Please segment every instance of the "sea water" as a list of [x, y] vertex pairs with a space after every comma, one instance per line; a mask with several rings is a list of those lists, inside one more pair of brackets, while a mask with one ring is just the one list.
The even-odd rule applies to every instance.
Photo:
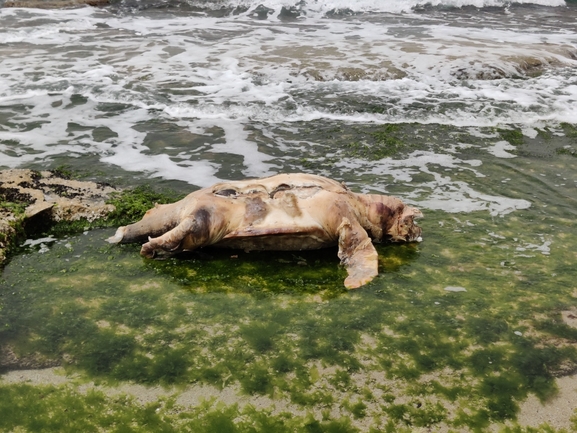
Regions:
[[[575, 3], [554, 0], [503, 2], [494, 0], [410, 1], [132, 1], [115, 2], [108, 7], [53, 10], [0, 8], [0, 168], [52, 168], [68, 166], [85, 176], [127, 187], [150, 182], [186, 193], [217, 181], [290, 172], [318, 173], [346, 182], [353, 191], [392, 194], [423, 209], [423, 242], [415, 245], [378, 245], [380, 274], [370, 285], [349, 293], [341, 286], [346, 272], [338, 266], [337, 251], [280, 253], [207, 252], [182, 260], [150, 261], [139, 258], [137, 245], [112, 246], [103, 242], [114, 230], [92, 231], [66, 238], [39, 236], [5, 267], [0, 282], [0, 340], [5, 369], [63, 365], [68, 378], [22, 384], [28, 373], [3, 376], [0, 398], [1, 427], [7, 430], [48, 428], [81, 431], [130, 423], [137, 430], [248, 431], [256, 425], [263, 431], [412, 431], [420, 429], [485, 431], [505, 422], [537, 426], [540, 421], [524, 419], [523, 401], [532, 394], [545, 401], [556, 393], [556, 379], [577, 372], [576, 331], [564, 318], [576, 316], [575, 219], [577, 212], [577, 8]], [[551, 427], [577, 428], [570, 414], [552, 419]], [[126, 388], [126, 384], [149, 387], [146, 402]]]
[[[514, 3], [495, 1], [418, 2], [413, 0], [340, 2], [240, 1], [214, 2], [124, 1], [106, 7], [54, 10], [0, 8], [0, 167], [51, 167], [64, 164], [102, 170], [108, 176], [157, 178], [185, 181], [194, 189], [222, 180], [306, 170], [302, 163], [339, 152], [324, 129], [331, 125], [350, 130], [381, 124], [451, 125], [475, 137], [489, 136], [482, 128], [516, 128], [532, 139], [538, 131], [577, 121], [575, 5], [559, 0]], [[447, 173], [462, 169], [482, 171], [482, 158], [461, 158], [454, 155], [458, 140], [444, 141], [434, 152], [411, 155], [402, 159], [381, 158], [368, 165], [354, 157], [342, 158], [324, 173], [367, 189], [358, 174], [369, 171], [397, 182], [407, 181], [413, 171], [441, 173], [451, 188], [466, 189]], [[507, 144], [497, 140], [485, 146], [487, 154], [508, 159]], [[423, 185], [428, 195], [441, 193], [440, 189]], [[428, 134], [408, 140], [427, 142]], [[352, 134], [351, 141], [363, 141], [365, 136]], [[475, 207], [487, 203], [479, 196]], [[384, 183], [371, 186], [385, 190]]]

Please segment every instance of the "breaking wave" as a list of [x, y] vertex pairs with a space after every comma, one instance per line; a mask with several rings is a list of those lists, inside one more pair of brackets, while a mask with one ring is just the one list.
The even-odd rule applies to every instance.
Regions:
[[291, 17], [296, 18], [311, 14], [316, 15], [340, 15], [363, 13], [403, 13], [432, 8], [463, 8], [467, 7], [484, 8], [508, 8], [514, 5], [534, 5], [552, 7], [566, 6], [565, 0], [519, 0], [515, 1], [501, 0], [396, 0], [360, 0], [353, 2], [349, 0], [238, 0], [126, 0], [114, 1], [118, 6], [139, 9], [175, 7], [181, 8], [185, 7], [200, 11], [251, 15], [261, 18], [265, 18], [269, 16]]

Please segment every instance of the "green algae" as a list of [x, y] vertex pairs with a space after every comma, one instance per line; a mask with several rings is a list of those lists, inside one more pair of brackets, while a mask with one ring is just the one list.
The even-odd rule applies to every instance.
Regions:
[[513, 129], [502, 129], [498, 128], [497, 131], [503, 140], [508, 141], [511, 145], [518, 146], [524, 144], [524, 138], [523, 134], [521, 130]]
[[14, 191], [9, 188], [4, 188], [0, 187], [0, 217], [5, 218], [12, 217], [6, 220], [0, 221], [0, 271], [6, 258], [10, 256], [16, 249], [13, 244], [23, 239], [25, 235], [25, 211], [29, 197], [25, 195], [22, 197], [15, 197]]
[[[438, 404], [423, 404], [416, 399], [406, 404], [393, 405], [385, 413], [390, 416], [391, 421], [362, 430], [353, 425], [350, 418], [345, 416], [335, 419], [326, 419], [329, 415], [307, 413], [297, 415], [282, 411], [259, 409], [252, 405], [225, 405], [209, 398], [195, 407], [186, 407], [179, 404], [176, 397], [162, 397], [153, 403], [141, 403], [132, 397], [123, 394], [109, 395], [97, 389], [79, 392], [67, 386], [33, 386], [26, 384], [0, 385], [0, 409], [3, 415], [0, 421], [0, 428], [4, 431], [88, 432], [97, 431], [124, 432], [183, 432], [208, 433], [269, 431], [298, 433], [319, 432], [356, 432], [360, 431], [380, 432], [384, 431], [399, 432], [409, 432], [417, 426], [428, 429], [443, 418], [446, 410]], [[505, 433], [567, 432], [563, 429], [555, 429], [544, 424], [536, 428], [515, 426], [504, 426], [497, 431]], [[362, 403], [352, 403], [353, 410], [362, 418]], [[577, 418], [572, 425], [577, 429]]]
[[[129, 381], [145, 384], [180, 385], [203, 383], [223, 388], [237, 382], [242, 393], [285, 399], [301, 407], [342, 405], [356, 419], [375, 417], [375, 406], [366, 403], [354, 376], [381, 371], [414, 398], [435, 396], [467, 406], [474, 414], [451, 417], [433, 401], [408, 404], [380, 395], [375, 400], [395, 425], [417, 427], [449, 422], [484, 426], [516, 417], [519, 403], [531, 392], [545, 399], [554, 393], [555, 371], [575, 360], [574, 332], [560, 323], [558, 311], [570, 308], [574, 298], [556, 286], [570, 276], [560, 276], [543, 288], [531, 292], [531, 303], [519, 302], [528, 293], [524, 281], [538, 278], [551, 258], [544, 255], [529, 258], [517, 257], [513, 266], [502, 266], [505, 249], [458, 252], [458, 246], [474, 232], [507, 231], [514, 222], [504, 218], [492, 223], [475, 218], [467, 232], [455, 232], [452, 239], [432, 233], [415, 253], [390, 245], [378, 246], [384, 262], [393, 261], [395, 266], [385, 267], [376, 282], [357, 292], [337, 291], [323, 300], [325, 288], [321, 285], [299, 292], [285, 279], [274, 278], [279, 267], [269, 267], [259, 259], [228, 273], [246, 279], [246, 286], [218, 291], [216, 279], [204, 278], [220, 267], [241, 262], [243, 258], [230, 259], [230, 252], [217, 251], [210, 259], [152, 262], [138, 257], [138, 245], [104, 246], [101, 242], [111, 231], [94, 231], [54, 243], [49, 253], [20, 255], [4, 273], [1, 339], [10, 343], [17, 354], [38, 353], [50, 359], [58, 359], [69, 371], [106, 382]], [[465, 382], [451, 380], [423, 389], [422, 376], [448, 369], [469, 379]], [[321, 273], [331, 276], [333, 286], [342, 284], [342, 272], [334, 260], [316, 263]], [[283, 274], [302, 271], [296, 260], [311, 258], [284, 253]], [[197, 279], [180, 279], [165, 271], [165, 266], [195, 269]], [[460, 293], [445, 292], [443, 287], [453, 284], [455, 277], [468, 291]], [[429, 224], [450, 220], [448, 214], [428, 212]], [[434, 272], [460, 262], [458, 276]], [[546, 342], [550, 335], [567, 342], [565, 347]], [[552, 314], [553, 320], [530, 318], [535, 312]], [[547, 302], [552, 292], [557, 292], [553, 312]], [[530, 338], [514, 334], [519, 329], [536, 335]], [[482, 280], [477, 276], [489, 267], [494, 270]], [[340, 393], [347, 403], [337, 402], [333, 393]], [[496, 237], [494, 241], [502, 246], [508, 241]], [[14, 274], [14, 267], [28, 271]], [[533, 266], [522, 266], [524, 259]], [[54, 268], [55, 256], [60, 264]]]
[[199, 252], [185, 253], [179, 256], [160, 261], [147, 261], [146, 266], [158, 274], [164, 275], [181, 285], [197, 291], [214, 291], [236, 293], [242, 292], [265, 297], [280, 293], [291, 294], [321, 293], [325, 299], [347, 292], [339, 283], [347, 276], [345, 270], [338, 267], [338, 258], [335, 250], [301, 251], [297, 253], [275, 252], [247, 252], [221, 249], [205, 249]]
[[0, 385], [0, 411], [3, 415], [0, 421], [0, 428], [4, 431], [28, 431], [91, 432], [103, 431], [116, 432], [181, 432], [210, 433], [270, 431], [279, 432], [354, 432], [359, 430], [350, 425], [350, 421], [345, 418], [327, 421], [318, 420], [312, 415], [296, 416], [286, 413], [273, 414], [266, 410], [259, 410], [249, 404], [241, 408], [237, 405], [226, 406], [209, 400], [192, 409], [185, 408], [177, 404], [174, 398], [165, 398], [153, 403], [143, 404], [128, 396], [122, 394], [112, 397], [98, 390], [91, 390], [86, 393], [76, 392], [69, 387], [19, 385]]
[[[83, 395], [65, 388], [61, 389], [51, 386], [33, 387], [29, 385], [13, 385], [11, 386], [0, 386], [0, 410], [3, 415], [0, 421], [0, 428], [4, 431], [13, 431], [17, 428], [21, 428], [25, 431], [58, 431], [62, 432], [95, 431], [102, 429], [109, 431], [127, 431], [127, 425], [131, 426], [130, 431], [150, 431], [162, 425], [161, 417], [155, 413], [156, 405], [141, 407], [135, 405], [125, 397], [110, 399], [98, 392], [93, 391]], [[176, 431], [171, 428], [165, 431]]]
[[347, 151], [351, 156], [372, 160], [378, 160], [387, 157], [396, 155], [402, 151], [407, 152], [407, 144], [403, 141], [402, 134], [402, 128], [398, 125], [392, 124], [388, 124], [382, 126], [378, 129], [369, 133], [367, 137], [363, 142], [355, 141], [348, 144]]
[[[27, 236], [33, 238], [53, 236], [61, 237], [76, 234], [88, 230], [105, 227], [115, 227], [129, 224], [141, 218], [147, 210], [153, 207], [155, 203], [170, 203], [185, 197], [180, 193], [160, 188], [153, 188], [149, 185], [145, 184], [113, 194], [106, 202], [114, 206], [114, 210], [105, 217], [97, 220], [89, 220], [82, 218], [71, 221], [56, 221], [41, 214], [27, 219], [24, 211], [33, 200], [29, 194], [19, 192], [13, 188], [0, 188], [0, 205], [1, 213], [4, 218], [11, 216], [7, 221], [3, 221], [0, 236], [0, 263], [4, 265], [4, 261], [20, 251], [19, 245]], [[77, 179], [88, 177], [87, 173], [75, 170], [67, 165], [61, 165], [49, 171], [55, 176], [64, 179]], [[32, 177], [41, 177], [41, 173], [33, 170]]]

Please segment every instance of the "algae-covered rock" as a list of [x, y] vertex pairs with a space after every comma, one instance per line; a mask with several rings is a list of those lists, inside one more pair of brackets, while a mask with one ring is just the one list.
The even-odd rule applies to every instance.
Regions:
[[16, 231], [12, 223], [15, 219], [12, 213], [7, 209], [2, 208], [0, 211], [0, 264], [4, 262], [5, 258], [5, 252], [10, 240], [16, 235]]
[[113, 205], [107, 203], [110, 195], [118, 190], [111, 186], [90, 181], [82, 181], [70, 179], [65, 175], [56, 171], [37, 171], [24, 169], [0, 170], [0, 264], [5, 260], [6, 252], [15, 236], [22, 231], [26, 223], [37, 218], [42, 222], [75, 221], [83, 220], [94, 221], [104, 217], [115, 209]]

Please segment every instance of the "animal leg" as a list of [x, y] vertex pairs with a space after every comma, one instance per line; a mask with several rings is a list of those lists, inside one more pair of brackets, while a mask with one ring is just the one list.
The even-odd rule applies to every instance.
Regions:
[[338, 254], [342, 264], [347, 268], [348, 276], [345, 280], [344, 285], [349, 289], [357, 288], [370, 282], [378, 273], [378, 254], [371, 241], [367, 233], [358, 222], [351, 223], [345, 216], [337, 230], [339, 238], [338, 242], [339, 248]]
[[159, 252], [165, 252], [172, 253], [180, 249], [180, 247], [183, 242], [189, 235], [193, 235], [195, 231], [198, 231], [199, 225], [198, 221], [192, 217], [185, 218], [185, 219], [173, 229], [158, 237], [149, 239], [147, 243], [143, 244], [140, 253], [141, 255], [148, 258], [152, 258]]

